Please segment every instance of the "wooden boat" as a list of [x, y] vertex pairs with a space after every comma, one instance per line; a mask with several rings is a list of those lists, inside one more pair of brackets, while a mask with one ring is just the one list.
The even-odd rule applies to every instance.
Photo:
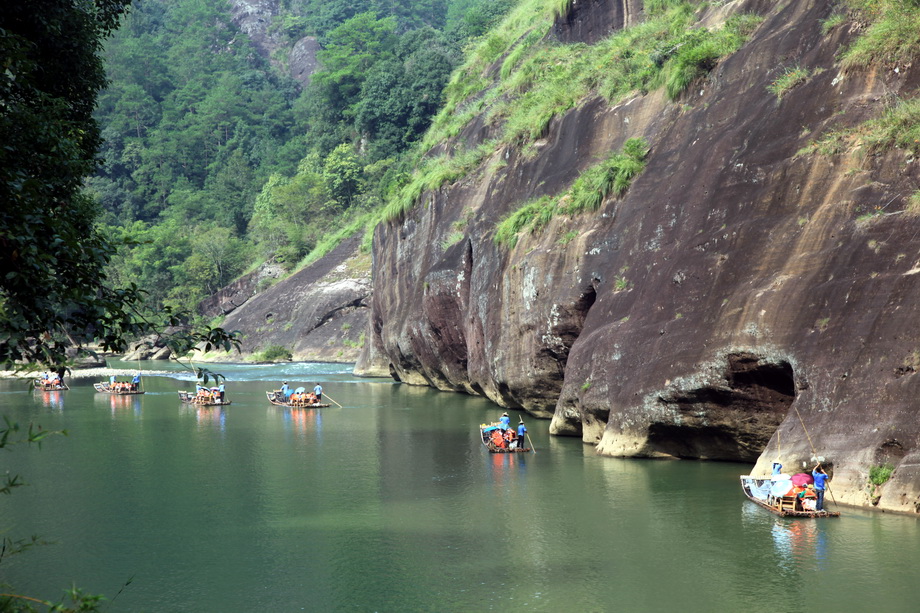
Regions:
[[524, 446], [523, 441], [518, 441], [516, 432], [512, 427], [504, 431], [498, 422], [490, 424], [480, 424], [480, 432], [483, 445], [492, 453], [518, 453], [531, 451], [531, 449]]
[[182, 391], [178, 391], [179, 398], [181, 402], [198, 406], [229, 406], [233, 401], [225, 400], [221, 401], [218, 395], [216, 398], [214, 394], [200, 395], [195, 392]]
[[292, 394], [287, 399], [281, 390], [274, 390], [272, 391], [266, 391], [267, 398], [271, 404], [278, 406], [283, 406], [291, 408], [322, 408], [329, 407], [329, 404], [321, 403], [310, 403], [309, 401], [300, 399], [298, 394]]
[[59, 382], [55, 384], [48, 380], [40, 379], [34, 379], [34, 389], [41, 391], [63, 391], [71, 389], [62, 381], [58, 380]]
[[814, 518], [839, 517], [840, 513], [835, 511], [819, 510], [812, 510], [807, 508], [808, 504], [807, 499], [799, 498], [797, 488], [792, 488], [782, 495], [773, 496], [775, 480], [769, 477], [757, 478], [743, 474], [740, 478], [743, 491], [750, 500], [773, 513], [783, 517], [799, 517]]
[[140, 390], [112, 389], [109, 383], [94, 383], [94, 387], [98, 393], [103, 393], [115, 395], [138, 395], [145, 394], [145, 391]]

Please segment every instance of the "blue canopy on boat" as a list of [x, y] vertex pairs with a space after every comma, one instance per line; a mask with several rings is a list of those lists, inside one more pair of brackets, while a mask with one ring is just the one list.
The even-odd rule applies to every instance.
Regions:
[[770, 494], [771, 488], [773, 484], [771, 481], [764, 481], [758, 482], [752, 479], [748, 484], [748, 488], [752, 496], [760, 500], [766, 501]]
[[788, 477], [785, 479], [773, 479], [770, 492], [773, 497], [781, 497], [789, 493], [793, 488], [793, 483]]

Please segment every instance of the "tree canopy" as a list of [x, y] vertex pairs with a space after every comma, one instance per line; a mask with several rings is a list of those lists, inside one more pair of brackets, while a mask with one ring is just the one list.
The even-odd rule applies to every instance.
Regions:
[[23, 359], [47, 363], [62, 361], [70, 340], [80, 343], [95, 335], [112, 344], [131, 327], [127, 314], [139, 296], [133, 288], [114, 292], [100, 283], [102, 271], [113, 251], [111, 243], [95, 229], [95, 204], [81, 193], [81, 180], [95, 169], [100, 133], [92, 114], [97, 93], [105, 84], [105, 74], [100, 54], [102, 40], [117, 24], [130, 0], [96, 0], [90, 4], [55, 0], [36, 0], [28, 3], [13, 3], [0, 12], [0, 56], [4, 69], [0, 74], [0, 198], [3, 204], [0, 214], [0, 364]]
[[[142, 316], [143, 292], [133, 282], [117, 287], [108, 282], [107, 271], [118, 244], [97, 226], [98, 204], [83, 191], [83, 180], [96, 169], [102, 133], [93, 114], [99, 91], [107, 84], [101, 46], [127, 9], [131, 0], [97, 0], [76, 3], [70, 0], [34, 0], [27, 3], [13, 3], [0, 13], [0, 142], [0, 312], [0, 364], [33, 363], [59, 368], [68, 361], [67, 349], [98, 341], [105, 350], [123, 351], [131, 338], [179, 320], [167, 311], [165, 321]], [[187, 350], [200, 341], [229, 348], [234, 338], [218, 329], [186, 334], [179, 343]], [[143, 91], [132, 88], [122, 107], [131, 110], [134, 130], [141, 131], [148, 120]]]

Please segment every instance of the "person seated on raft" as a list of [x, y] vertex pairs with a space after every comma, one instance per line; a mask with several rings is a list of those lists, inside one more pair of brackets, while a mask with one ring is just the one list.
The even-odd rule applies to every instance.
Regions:
[[499, 422], [501, 429], [506, 430], [510, 429], [510, 418], [507, 412], [506, 412], [501, 415]]
[[503, 434], [502, 430], [496, 429], [492, 431], [490, 437], [490, 441], [496, 448], [503, 449], [506, 447], [506, 441]]
[[[301, 406], [305, 402], [306, 394], [306, 389], [303, 387], [299, 387], [294, 390], [290, 397], [292, 405], [296, 404], [297, 406]], [[296, 401], [294, 400], [296, 395]]]

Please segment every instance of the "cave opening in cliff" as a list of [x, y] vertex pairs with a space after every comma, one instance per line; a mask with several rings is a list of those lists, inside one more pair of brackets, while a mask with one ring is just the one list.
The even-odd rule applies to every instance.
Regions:
[[574, 308], [575, 311], [580, 320], [580, 323], [583, 325], [589, 311], [596, 301], [597, 297], [597, 291], [593, 284], [586, 287], [577, 301], [575, 301]]
[[660, 399], [674, 417], [670, 421], [652, 423], [649, 428], [648, 443], [654, 451], [675, 457], [754, 462], [763, 451], [776, 429], [786, 416], [795, 398], [796, 390], [793, 368], [787, 361], [774, 362], [753, 354], [738, 353], [729, 355], [722, 383], [676, 392]]

